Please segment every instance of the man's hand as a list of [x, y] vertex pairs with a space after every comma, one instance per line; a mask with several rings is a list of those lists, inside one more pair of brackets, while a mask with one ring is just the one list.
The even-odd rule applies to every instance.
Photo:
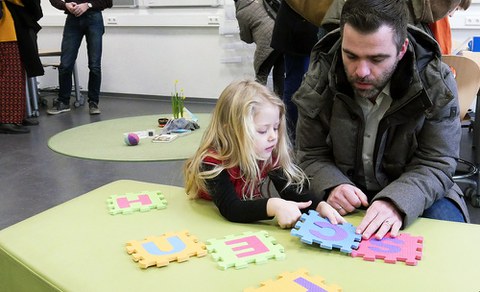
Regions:
[[341, 184], [334, 188], [331, 192], [327, 200], [327, 203], [337, 210], [339, 214], [344, 215], [353, 212], [357, 208], [361, 206], [368, 207], [368, 200], [366, 195], [358, 188], [352, 185], [348, 184]]
[[376, 232], [375, 238], [380, 240], [384, 237], [386, 233], [390, 231], [391, 237], [396, 237], [399, 231], [402, 226], [402, 217], [400, 213], [396, 208], [391, 202], [382, 200], [377, 201], [373, 202], [366, 212], [365, 216], [356, 230], [356, 234], [362, 234], [362, 238], [367, 239], [371, 237]]
[[301, 209], [304, 209], [310, 206], [312, 202], [311, 201], [305, 202], [299, 202], [289, 201], [278, 198], [270, 198], [267, 203], [267, 216], [275, 216], [280, 227], [283, 228], [292, 228], [301, 216]]
[[[84, 14], [89, 8], [87, 3], [76, 4], [75, 2], [70, 2], [65, 4], [69, 12], [78, 17]], [[71, 4], [73, 5], [68, 5]]]
[[69, 13], [70, 12], [72, 14], [74, 14], [75, 6], [76, 8], [77, 4], [76, 2], [67, 2], [69, 3], [65, 3], [65, 6]]

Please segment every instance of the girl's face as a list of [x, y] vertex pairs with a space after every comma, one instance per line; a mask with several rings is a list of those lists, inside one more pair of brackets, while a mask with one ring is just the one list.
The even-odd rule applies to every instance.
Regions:
[[254, 138], [255, 148], [255, 152], [259, 160], [266, 160], [271, 157], [272, 152], [277, 144], [278, 140], [278, 130], [280, 122], [280, 111], [278, 107], [270, 103], [263, 103], [259, 108], [256, 113], [254, 117], [254, 123], [255, 133]]

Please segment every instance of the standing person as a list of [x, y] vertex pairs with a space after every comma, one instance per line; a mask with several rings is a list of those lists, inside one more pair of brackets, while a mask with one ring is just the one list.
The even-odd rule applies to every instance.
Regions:
[[241, 40], [247, 43], [255, 43], [256, 47], [254, 57], [254, 68], [256, 81], [266, 86], [269, 74], [272, 70], [273, 84], [274, 92], [279, 96], [283, 94], [284, 86], [284, 68], [283, 55], [277, 50], [272, 49], [270, 46], [274, 24], [274, 20], [267, 11], [262, 0], [235, 0], [236, 16], [239, 26]]
[[39, 124], [36, 120], [26, 118], [26, 76], [29, 77], [39, 76], [44, 74], [44, 70], [38, 55], [37, 38], [37, 34], [41, 27], [37, 22], [43, 15], [39, 0], [31, 0], [27, 1], [17, 0], [0, 0], [0, 133], [9, 134], [20, 134], [31, 132], [26, 126]]
[[[212, 119], [194, 156], [186, 162], [184, 170], [186, 192], [192, 198], [201, 198], [214, 201], [220, 212], [227, 219], [234, 222], [250, 222], [269, 219], [275, 216], [281, 228], [291, 228], [301, 216], [301, 209], [314, 209], [335, 224], [346, 221], [331, 206], [306, 193], [307, 178], [300, 168], [293, 163], [290, 143], [286, 132], [284, 103], [264, 86], [254, 81], [238, 81], [227, 86], [220, 96], [213, 113]], [[262, 193], [261, 186], [268, 175], [281, 196], [278, 198]]]
[[440, 19], [430, 24], [429, 26], [435, 39], [436, 39], [441, 49], [442, 54], [446, 55], [451, 54], [453, 49], [452, 46], [452, 40], [451, 29], [450, 25], [449, 18], [452, 17], [457, 10], [467, 10], [471, 4], [471, 0], [461, 0], [459, 4], [455, 7], [450, 10], [447, 15]]
[[407, 226], [420, 217], [464, 222], [469, 220], [467, 208], [461, 191], [452, 178], [456, 168], [461, 134], [456, 83], [447, 65], [441, 62], [441, 53], [435, 40], [422, 31], [412, 26], [407, 26], [406, 3], [402, 0], [348, 0], [344, 5], [340, 19], [340, 28], [325, 36], [313, 49], [311, 66], [302, 85], [294, 97], [299, 110], [297, 141], [299, 163], [311, 180], [311, 194], [320, 196], [343, 215], [353, 212], [357, 208], [367, 208], [366, 213], [356, 231], [366, 239], [374, 234], [381, 239], [389, 231], [393, 237], [398, 235], [399, 229]]
[[102, 113], [98, 107], [101, 82], [102, 39], [104, 32], [104, 26], [102, 12], [104, 9], [112, 7], [112, 0], [89, 0], [91, 1], [80, 0], [75, 2], [70, 0], [50, 0], [50, 3], [56, 8], [60, 10], [64, 10], [67, 16], [64, 28], [61, 49], [61, 57], [59, 69], [59, 91], [58, 98], [53, 107], [47, 110], [47, 113], [53, 115], [70, 111], [70, 99], [72, 88], [72, 74], [82, 40], [84, 35], [87, 43], [88, 65], [89, 69], [88, 90], [89, 113], [93, 115]]
[[299, 87], [305, 73], [308, 69], [310, 52], [317, 40], [318, 27], [310, 23], [297, 13], [283, 0], [277, 14], [272, 38], [271, 47], [284, 54], [285, 70], [285, 80], [282, 98], [286, 106], [287, 112], [287, 128], [289, 136], [294, 140], [295, 138], [295, 130], [297, 118], [297, 110], [296, 105], [290, 100]]

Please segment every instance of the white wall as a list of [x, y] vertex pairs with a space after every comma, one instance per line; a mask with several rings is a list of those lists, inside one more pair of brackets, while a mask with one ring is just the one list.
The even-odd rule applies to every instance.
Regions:
[[[174, 81], [179, 79], [179, 85], [189, 97], [216, 98], [224, 87], [233, 80], [241, 78], [254, 76], [252, 61], [254, 47], [239, 41], [238, 28], [234, 14], [233, 0], [217, 0], [220, 6], [214, 7], [147, 8], [147, 0], [138, 0], [138, 8], [112, 8], [104, 11], [104, 20], [106, 27], [102, 65], [103, 73], [102, 92], [170, 96]], [[48, 0], [43, 0], [42, 5], [45, 17], [40, 21], [43, 27], [39, 34], [39, 48], [45, 50], [59, 50], [65, 15], [51, 6]], [[474, 35], [480, 35], [480, 1], [474, 0], [471, 6], [466, 12], [457, 11], [451, 21], [454, 43], [461, 44]], [[81, 86], [85, 91], [88, 77], [86, 50], [83, 42], [77, 61]], [[56, 86], [57, 82], [57, 72], [48, 68], [44, 77], [39, 78], [40, 87]], [[59, 58], [52, 58], [46, 62], [55, 61]]]
[[473, 36], [480, 36], [480, 1], [476, 0], [472, 0], [472, 3], [468, 10], [464, 11], [459, 11], [455, 12], [454, 16], [450, 18], [450, 22], [452, 31], [452, 35], [454, 43], [454, 50], [455, 48], [455, 44], [462, 47], [460, 48], [465, 50], [467, 41]]
[[[186, 95], [190, 97], [209, 98], [216, 98], [227, 84], [236, 79], [254, 76], [253, 67], [251, 61], [252, 47], [243, 44], [238, 38], [236, 22], [231, 21], [233, 4], [227, 0], [226, 4], [218, 7], [148, 8], [141, 3], [138, 8], [112, 8], [104, 11], [104, 21], [106, 25], [102, 63], [103, 77], [101, 92], [169, 96], [173, 89], [174, 80], [179, 80], [179, 87], [184, 89]], [[38, 40], [40, 50], [59, 50], [61, 42], [63, 26], [66, 15], [52, 7], [48, 1], [41, 1], [45, 17], [40, 21], [43, 28], [40, 32]], [[80, 50], [77, 62], [81, 87], [85, 90], [87, 86], [88, 74], [85, 40]], [[47, 68], [45, 76], [38, 78], [41, 87], [55, 86], [57, 82], [57, 71]], [[220, 23], [222, 31], [229, 30], [235, 33], [227, 35], [220, 35]], [[58, 62], [58, 58], [43, 59], [48, 63]]]

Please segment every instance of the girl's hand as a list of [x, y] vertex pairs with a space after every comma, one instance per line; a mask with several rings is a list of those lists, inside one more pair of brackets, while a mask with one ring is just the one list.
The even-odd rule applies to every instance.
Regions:
[[305, 202], [296, 202], [284, 200], [280, 198], [270, 198], [267, 203], [267, 212], [268, 216], [272, 216], [276, 217], [278, 223], [281, 228], [289, 228], [293, 227], [300, 217], [301, 213], [300, 209], [304, 209], [309, 207], [311, 205], [311, 201]]
[[346, 223], [347, 222], [339, 213], [339, 212], [326, 202], [323, 201], [318, 204], [316, 210], [320, 215], [321, 216], [328, 219], [332, 224]]

